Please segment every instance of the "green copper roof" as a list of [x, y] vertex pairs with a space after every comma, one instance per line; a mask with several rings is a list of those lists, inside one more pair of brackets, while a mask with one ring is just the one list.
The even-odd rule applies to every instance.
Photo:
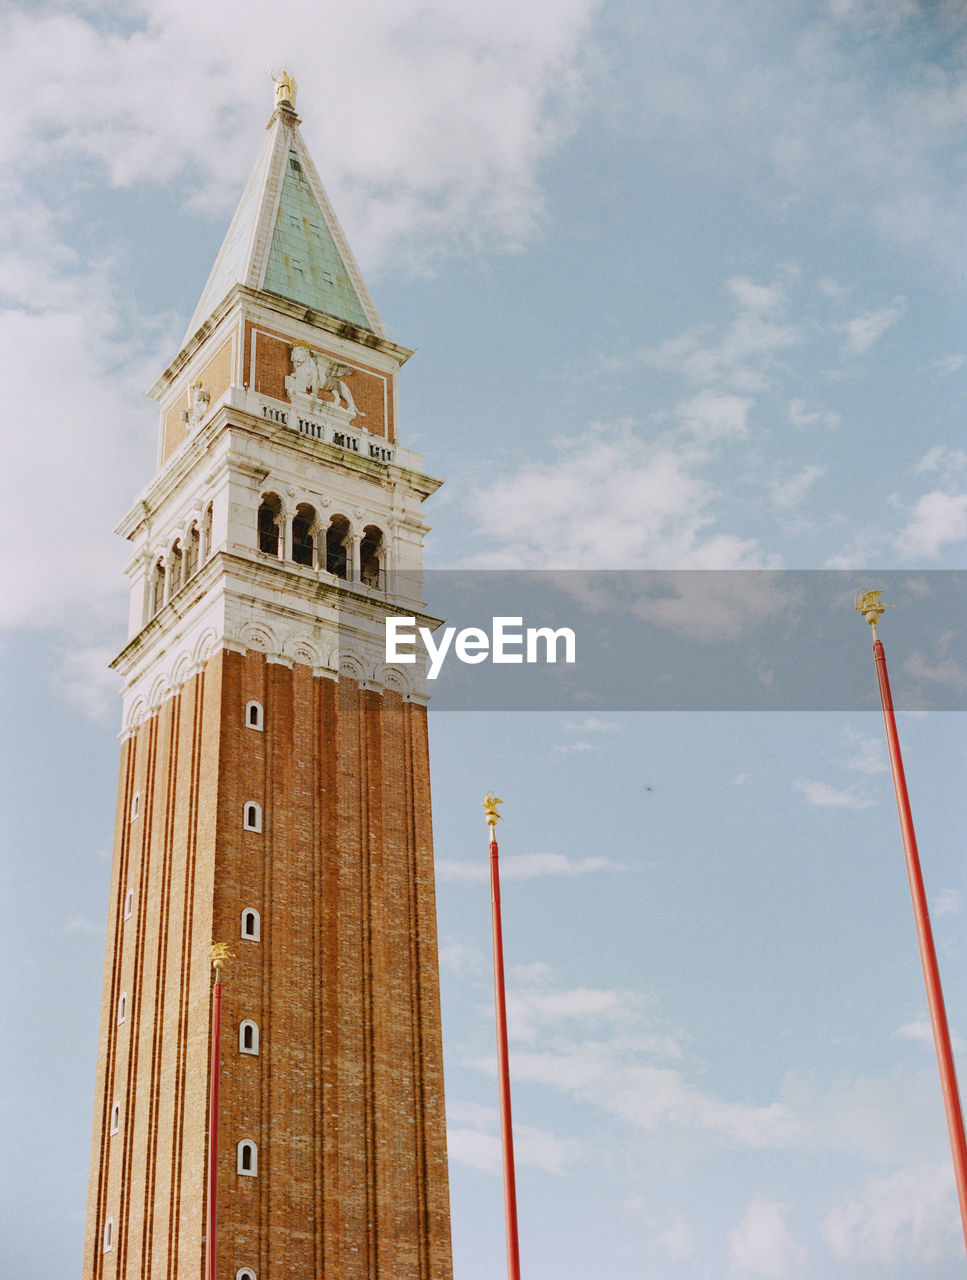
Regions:
[[300, 135], [296, 114], [283, 103], [269, 121], [268, 136], [189, 325], [186, 341], [196, 332], [236, 283], [271, 293], [385, 337], [379, 316]]
[[263, 288], [364, 328], [371, 327], [295, 150], [290, 148], [277, 216], [266, 267]]

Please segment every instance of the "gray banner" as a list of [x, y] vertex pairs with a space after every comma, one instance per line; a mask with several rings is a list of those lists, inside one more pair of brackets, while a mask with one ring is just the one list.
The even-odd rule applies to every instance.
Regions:
[[[967, 611], [967, 573], [956, 571], [667, 571], [442, 571], [426, 571], [421, 582], [401, 575], [389, 585], [386, 660], [415, 676], [424, 663], [434, 710], [862, 710], [879, 708], [868, 625], [854, 607], [857, 589], [882, 588], [888, 608], [880, 627], [887, 654], [896, 707], [911, 710], [967, 710], [967, 660], [963, 625]], [[434, 628], [404, 601], [421, 600], [442, 625]]]

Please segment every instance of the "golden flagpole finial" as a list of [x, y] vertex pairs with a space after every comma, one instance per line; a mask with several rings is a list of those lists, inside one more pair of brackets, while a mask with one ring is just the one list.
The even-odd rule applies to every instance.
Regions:
[[212, 942], [210, 949], [209, 956], [217, 976], [222, 966], [233, 956], [227, 943]]
[[496, 797], [492, 792], [488, 792], [483, 802], [483, 807], [485, 811], [487, 825], [493, 830], [502, 816], [499, 812], [497, 806], [501, 805], [503, 801]]
[[882, 601], [883, 590], [858, 590], [854, 608], [862, 614], [867, 622], [871, 626], [874, 640], [878, 640], [877, 625], [887, 607], [895, 608], [896, 606], [885, 606]]

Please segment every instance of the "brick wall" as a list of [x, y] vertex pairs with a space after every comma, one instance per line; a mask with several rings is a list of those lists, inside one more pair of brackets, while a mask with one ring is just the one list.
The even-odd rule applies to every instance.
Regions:
[[[250, 1265], [260, 1278], [446, 1280], [451, 1276], [439, 1002], [425, 708], [360, 688], [352, 680], [315, 678], [307, 666], [268, 663], [261, 654], [220, 653], [123, 746], [97, 1084], [84, 1278], [202, 1276], [210, 1001], [209, 941], [228, 941], [234, 956], [223, 971], [218, 1238], [219, 1276]], [[236, 1144], [247, 1137], [259, 1146], [258, 1176], [236, 1173]], [[247, 1017], [260, 1027], [259, 1056], [239, 1053], [238, 1024]], [[248, 907], [261, 913], [260, 941], [241, 938], [241, 914]], [[262, 807], [262, 832], [243, 831], [243, 806], [252, 800]], [[245, 727], [245, 706], [254, 699], [265, 709], [262, 732]], [[110, 1110], [115, 1097], [123, 1103], [120, 1132], [109, 1136]], [[102, 1252], [105, 1217], [115, 1217], [115, 1248]], [[115, 1022], [120, 991], [129, 993], [125, 1023]], [[135, 889], [133, 916], [123, 919], [127, 887]], [[141, 790], [141, 814], [130, 821], [131, 797]]]

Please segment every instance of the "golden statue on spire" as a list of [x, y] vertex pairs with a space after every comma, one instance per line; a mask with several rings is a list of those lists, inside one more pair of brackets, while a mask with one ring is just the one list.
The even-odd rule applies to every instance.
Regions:
[[502, 817], [497, 807], [504, 802], [489, 791], [483, 802], [483, 807], [485, 811], [486, 821], [493, 831], [496, 826], [497, 821]]
[[887, 608], [895, 608], [882, 603], [883, 590], [858, 590], [854, 608], [861, 613], [869, 624], [875, 628], [880, 618], [885, 612]]
[[287, 105], [294, 110], [296, 101], [297, 83], [288, 71], [283, 70], [279, 77], [275, 77], [274, 73], [270, 73], [275, 85], [275, 101], [276, 107]]

